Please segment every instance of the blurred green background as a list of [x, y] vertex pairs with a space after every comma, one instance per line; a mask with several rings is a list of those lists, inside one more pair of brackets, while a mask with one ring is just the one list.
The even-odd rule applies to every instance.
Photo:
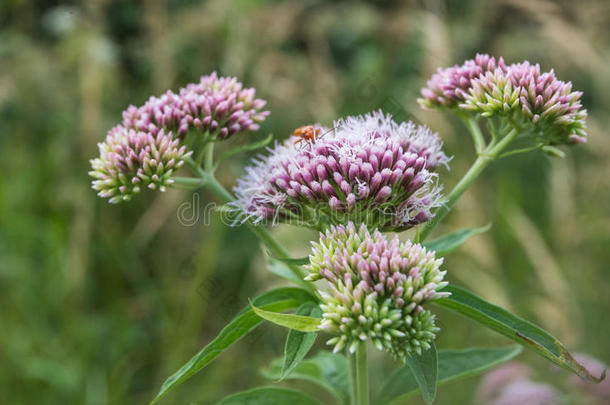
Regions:
[[[406, 115], [439, 131], [454, 158], [450, 172], [441, 172], [447, 189], [463, 174], [473, 159], [471, 141], [457, 121], [445, 114], [420, 110], [415, 101], [421, 87], [438, 66], [448, 66], [485, 51], [514, 63], [528, 58], [584, 91], [583, 103], [589, 112], [589, 143], [569, 150], [563, 161], [535, 153], [495, 163], [461, 200], [439, 232], [493, 222], [492, 230], [471, 240], [446, 260], [451, 280], [544, 326], [575, 351], [586, 352], [609, 363], [610, 262], [610, 67], [610, 1], [468, 0], [346, 2], [238, 0], [88, 1], [79, 2], [4, 0], [0, 4], [0, 304], [0, 404], [147, 404], [165, 379], [213, 337], [252, 295], [282, 283], [268, 272], [254, 236], [244, 228], [228, 228], [214, 215], [206, 215], [191, 226], [182, 225], [177, 217], [178, 206], [194, 197], [189, 192], [144, 193], [128, 204], [110, 205], [90, 190], [89, 163], [107, 130], [121, 120], [121, 110], [171, 88], [176, 89], [213, 71], [236, 76], [269, 102], [270, 115], [260, 132], [229, 141], [229, 146], [271, 133], [283, 138], [295, 128], [313, 122], [329, 123], [336, 117], [400, 105]], [[266, 326], [219, 357], [215, 363], [166, 398], [165, 403], [211, 403], [229, 393], [265, 382], [257, 370], [283, 351], [284, 329]], [[443, 329], [438, 344], [441, 348], [507, 344], [506, 340], [450, 313], [439, 313]], [[567, 374], [526, 353], [519, 358], [536, 366], [539, 380], [551, 381], [567, 393], [568, 403], [591, 403], [565, 385]], [[438, 404], [473, 403], [477, 377], [440, 388]], [[286, 226], [276, 230], [297, 258], [306, 254], [311, 233]], [[221, 165], [220, 180], [231, 188], [249, 156]], [[374, 355], [375, 378], [381, 380], [397, 365], [384, 355]], [[201, 191], [196, 206], [202, 208], [214, 198]]]

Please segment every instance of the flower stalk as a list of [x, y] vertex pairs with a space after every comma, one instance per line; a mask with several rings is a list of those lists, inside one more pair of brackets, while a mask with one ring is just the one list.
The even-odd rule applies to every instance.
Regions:
[[[437, 209], [433, 218], [423, 226], [419, 234], [419, 241], [424, 241], [434, 229], [445, 217], [451, 210], [461, 196], [472, 184], [489, 164], [498, 158], [503, 150], [520, 134], [518, 128], [513, 128], [506, 135], [496, 142], [492, 141], [481, 153], [478, 153], [478, 157], [467, 172], [447, 196], [446, 202]], [[478, 125], [474, 125], [477, 130], [473, 129], [473, 125], [467, 125], [472, 134], [473, 138], [477, 139], [480, 135], [480, 130]]]
[[478, 119], [474, 117], [468, 115], [461, 112], [456, 113], [468, 129], [472, 136], [475, 148], [477, 154], [482, 154], [486, 146], [485, 140], [483, 135], [479, 126]]
[[366, 342], [360, 342], [355, 353], [351, 355], [351, 371], [353, 395], [352, 402], [353, 405], [369, 405], [370, 401], [368, 374], [368, 363]]
[[[192, 178], [174, 178], [175, 184], [188, 185], [193, 189], [204, 187], [225, 204], [234, 201], [234, 197], [217, 180], [212, 172], [203, 169], [190, 157], [185, 160], [186, 164], [198, 177]], [[248, 227], [266, 247], [274, 257], [281, 259], [290, 257], [289, 252], [270, 234], [268, 230], [261, 226], [256, 226], [247, 222]], [[288, 268], [299, 280], [303, 279], [305, 274], [299, 266], [291, 264], [287, 264]], [[211, 143], [206, 151], [205, 164], [212, 168], [214, 167], [213, 160], [213, 151]], [[298, 284], [314, 294], [317, 294], [311, 283], [303, 282]]]

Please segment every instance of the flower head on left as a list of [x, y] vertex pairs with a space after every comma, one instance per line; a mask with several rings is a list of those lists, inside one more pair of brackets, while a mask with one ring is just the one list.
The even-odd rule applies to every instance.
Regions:
[[152, 97], [140, 107], [130, 106], [123, 112], [123, 122], [109, 131], [104, 142], [98, 144], [100, 156], [91, 160], [92, 170], [88, 173], [94, 178], [92, 186], [101, 198], [108, 198], [111, 203], [129, 200], [144, 187], [163, 191], [174, 182], [171, 177], [193, 153], [201, 156], [205, 146], [215, 141], [226, 139], [237, 134], [256, 130], [270, 112], [262, 110], [267, 102], [255, 97], [255, 88], [245, 88], [235, 77], [220, 77], [215, 73], [202, 77], [198, 83], [189, 84], [175, 93], [169, 90], [160, 97]]
[[116, 203], [130, 200], [133, 195], [140, 192], [143, 187], [165, 191], [166, 186], [171, 185], [172, 181], [170, 177], [172, 173], [183, 165], [184, 159], [190, 156], [191, 152], [186, 150], [186, 146], [179, 146], [179, 139], [172, 139], [172, 132], [167, 133], [162, 129], [155, 135], [148, 132], [142, 132], [117, 126], [110, 130], [104, 142], [98, 144], [100, 156], [91, 160], [92, 169], [89, 173], [93, 178], [93, 188], [98, 191], [98, 195], [103, 198], [109, 198], [110, 203]]

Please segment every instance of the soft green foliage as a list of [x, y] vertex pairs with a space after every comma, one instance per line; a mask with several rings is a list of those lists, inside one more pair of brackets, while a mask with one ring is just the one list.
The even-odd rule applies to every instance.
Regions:
[[[283, 364], [280, 379], [284, 379], [303, 359], [307, 354], [313, 345], [317, 336], [317, 332], [303, 332], [292, 329], [288, 331], [285, 347], [284, 361]], [[295, 313], [297, 315], [310, 316], [316, 318], [321, 318], [322, 312], [318, 304], [313, 302], [307, 302], [297, 309]]]
[[314, 332], [319, 330], [321, 319], [308, 316], [278, 313], [278, 312], [264, 310], [255, 306], [251, 301], [250, 305], [255, 314], [262, 318], [275, 324], [281, 326], [294, 330], [305, 332]]
[[601, 378], [593, 376], [580, 364], [574, 359], [561, 342], [544, 330], [528, 321], [521, 318], [504, 309], [489, 303], [477, 296], [462, 288], [450, 285], [443, 290], [450, 292], [450, 296], [437, 301], [437, 304], [454, 310], [469, 318], [474, 320], [491, 329], [527, 347], [560, 366], [591, 382], [598, 382]]
[[262, 387], [231, 395], [218, 403], [218, 405], [283, 405], [287, 404], [294, 405], [321, 405], [321, 403], [307, 395], [298, 391], [283, 388], [271, 387]]
[[[285, 378], [309, 381], [325, 389], [335, 396], [339, 403], [345, 405], [349, 404], [350, 392], [349, 373], [348, 362], [345, 356], [324, 351], [320, 351], [313, 356], [299, 363]], [[264, 370], [263, 373], [266, 377], [273, 380], [278, 380], [281, 376], [283, 360], [277, 359], [272, 361], [268, 370]]]
[[165, 381], [153, 402], [156, 402], [177, 386], [209, 364], [213, 359], [261, 323], [263, 321], [254, 312], [255, 305], [267, 310], [258, 309], [258, 311], [274, 310], [279, 311], [295, 308], [313, 298], [308, 293], [297, 288], [284, 288], [271, 291], [256, 298], [250, 303], [250, 307], [244, 309], [222, 330], [214, 340], [207, 345], [176, 372]]
[[[511, 360], [521, 352], [521, 345], [497, 348], [474, 348], [459, 350], [439, 350], [438, 355], [438, 385], [458, 379], [479, 374], [491, 368]], [[375, 403], [381, 405], [401, 403], [405, 398], [419, 391], [419, 384], [409, 365], [405, 365], [395, 371], [387, 380], [380, 390]]]
[[269, 271], [276, 275], [292, 282], [299, 282], [300, 280], [290, 269], [288, 264], [287, 264], [281, 259], [276, 259], [269, 255], [267, 255], [268, 267]]
[[470, 238], [480, 233], [488, 231], [491, 227], [491, 223], [485, 226], [477, 228], [468, 228], [453, 232], [423, 244], [426, 248], [435, 252], [439, 256], [444, 256], [454, 251], [460, 247]]
[[433, 343], [430, 348], [417, 355], [413, 355], [407, 358], [406, 362], [422, 393], [424, 401], [428, 404], [432, 404], [436, 396], [438, 373], [438, 366], [437, 351], [435, 346]]

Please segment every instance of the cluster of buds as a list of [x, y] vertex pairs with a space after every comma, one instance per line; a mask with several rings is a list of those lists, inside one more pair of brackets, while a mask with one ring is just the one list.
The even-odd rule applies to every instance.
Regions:
[[235, 78], [218, 77], [215, 72], [210, 75], [201, 77], [199, 83], [190, 84], [183, 88], [176, 94], [170, 91], [159, 97], [152, 97], [141, 107], [130, 106], [123, 114], [123, 122], [109, 131], [105, 141], [99, 144], [100, 157], [91, 160], [92, 170], [89, 174], [94, 178], [93, 187], [101, 197], [108, 198], [113, 203], [129, 200], [133, 194], [137, 193], [144, 187], [164, 191], [166, 187], [172, 183], [171, 176], [174, 171], [183, 165], [185, 159], [192, 154], [191, 150], [187, 151], [184, 140], [185, 135], [194, 129], [202, 135], [193, 143], [194, 147], [210, 140], [225, 139], [240, 132], [257, 130], [260, 124], [270, 112], [261, 110], [267, 103], [263, 100], [255, 98], [255, 90], [251, 88], [244, 89], [241, 83]]
[[500, 116], [511, 116], [521, 125], [527, 129], [532, 128], [537, 136], [543, 138], [544, 142], [552, 145], [580, 143], [586, 142], [585, 121], [587, 115], [580, 101], [583, 92], [572, 91], [572, 84], [558, 80], [552, 70], [542, 73], [539, 64], [533, 65], [526, 61], [487, 73], [472, 81], [472, 86], [469, 93], [460, 107], [466, 110], [475, 112], [485, 117]]
[[435, 169], [449, 161], [441, 149], [442, 143], [438, 136], [425, 127], [417, 126], [410, 122], [398, 124], [379, 111], [362, 116], [350, 117], [336, 121], [332, 130], [319, 129], [319, 135], [309, 140], [291, 138], [283, 144], [277, 144], [267, 156], [262, 156], [246, 169], [246, 175], [239, 179], [235, 192], [238, 198], [234, 205], [243, 220], [251, 220], [255, 223], [268, 222], [294, 222], [317, 228], [329, 224], [344, 224], [350, 221], [366, 224], [370, 229], [378, 228], [384, 231], [404, 230], [431, 219], [431, 209], [441, 204], [440, 187], [437, 186]]
[[487, 72], [495, 70], [497, 66], [503, 67], [504, 63], [501, 57], [497, 64], [495, 58], [484, 54], [477, 54], [474, 60], [468, 60], [462, 65], [458, 65], [448, 68], [438, 68], [438, 71], [427, 82], [427, 86], [421, 90], [422, 98], [417, 100], [424, 108], [443, 107], [455, 107], [464, 101], [472, 85], [472, 81]]
[[397, 358], [403, 360], [410, 355], [428, 349], [439, 329], [435, 325], [435, 316], [423, 307], [425, 303], [447, 296], [446, 292], [438, 291], [448, 284], [443, 279], [446, 273], [440, 269], [443, 260], [419, 245], [408, 241], [403, 243], [395, 236], [390, 242], [378, 231], [370, 232], [363, 223], [358, 230], [352, 222], [344, 226], [332, 226], [320, 238], [319, 242], [313, 244], [307, 279], [312, 281], [326, 279], [331, 287], [328, 291], [321, 291], [323, 318], [320, 329], [337, 335], [328, 341], [336, 353], [346, 347], [352, 354], [360, 342], [370, 340], [380, 350], [385, 350]]
[[105, 141], [98, 144], [101, 157], [91, 160], [92, 169], [89, 173], [93, 178], [93, 188], [98, 191], [98, 195], [103, 198], [109, 198], [110, 203], [116, 203], [129, 200], [133, 194], [140, 192], [142, 187], [164, 191], [166, 186], [170, 185], [172, 181], [170, 177], [174, 171], [182, 166], [186, 157], [190, 156], [191, 152], [187, 152], [185, 146], [179, 146], [179, 139], [173, 139], [171, 132], [167, 133], [162, 129], [154, 135], [147, 132], [139, 132], [133, 129], [127, 129], [121, 126], [116, 126], [110, 130]]
[[159, 97], [151, 97], [142, 107], [129, 106], [127, 110], [123, 112], [123, 126], [155, 134], [162, 129], [174, 131], [179, 137], [184, 137], [192, 128], [204, 134], [213, 139], [225, 139], [231, 136], [244, 131], [255, 131], [270, 112], [261, 110], [266, 104], [265, 100], [255, 98], [255, 88], [245, 88], [235, 77], [218, 77], [215, 72], [210, 75], [201, 77], [199, 83], [192, 83], [183, 88], [176, 94], [170, 91]]
[[553, 71], [543, 72], [538, 64], [533, 65], [528, 62], [506, 65], [501, 57], [497, 64], [495, 59], [486, 55], [477, 55], [476, 59], [467, 61], [462, 65], [440, 70], [428, 82], [426, 88], [422, 89], [422, 97], [418, 101], [423, 107], [447, 107], [475, 113], [484, 117], [507, 117], [523, 131], [531, 131], [536, 140], [543, 144], [552, 145], [582, 143], [586, 141], [585, 120], [587, 115], [580, 101], [582, 92], [572, 91], [572, 84], [557, 79]]

